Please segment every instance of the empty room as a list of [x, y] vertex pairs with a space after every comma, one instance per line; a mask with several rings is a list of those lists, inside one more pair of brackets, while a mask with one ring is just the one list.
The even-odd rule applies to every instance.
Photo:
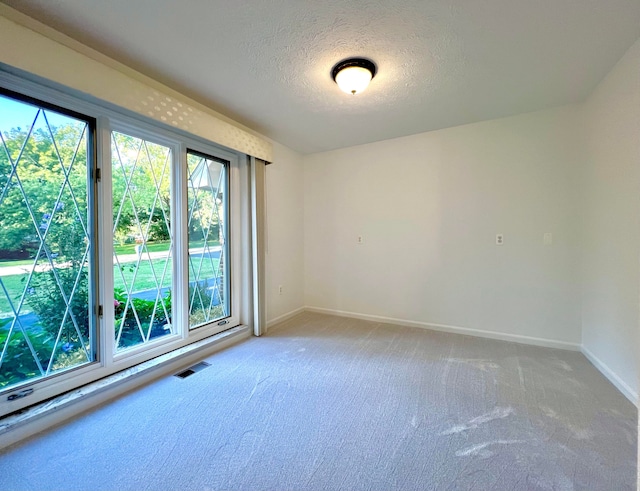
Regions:
[[640, 342], [640, 2], [627, 0], [491, 0], [468, 2], [441, 0], [264, 1], [176, 0], [0, 0], [0, 379], [0, 490], [447, 490], [620, 491], [637, 489], [638, 385]]

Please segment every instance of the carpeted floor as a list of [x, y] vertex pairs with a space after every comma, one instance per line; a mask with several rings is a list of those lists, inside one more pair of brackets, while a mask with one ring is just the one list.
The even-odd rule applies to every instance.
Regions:
[[579, 353], [537, 347], [307, 313], [279, 325], [265, 337], [252, 339], [208, 358], [211, 366], [187, 378], [167, 377], [0, 454], [0, 490], [394, 490], [578, 490], [619, 491], [636, 489], [637, 410]]

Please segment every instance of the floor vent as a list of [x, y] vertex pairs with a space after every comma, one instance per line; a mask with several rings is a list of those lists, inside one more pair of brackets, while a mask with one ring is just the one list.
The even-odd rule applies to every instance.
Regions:
[[177, 377], [183, 379], [210, 366], [210, 364], [206, 362], [200, 362], [174, 375]]

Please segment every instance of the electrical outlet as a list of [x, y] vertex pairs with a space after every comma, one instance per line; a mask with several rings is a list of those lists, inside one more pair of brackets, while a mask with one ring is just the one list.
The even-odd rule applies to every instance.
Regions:
[[548, 232], [549, 233], [544, 233], [543, 238], [543, 244], [546, 245], [552, 245], [553, 241], [553, 238], [552, 233]]
[[498, 245], [500, 246], [504, 244], [504, 238], [503, 234], [497, 234], [496, 237], [496, 245]]
[[283, 293], [283, 286], [281, 285], [279, 285], [278, 289], [279, 295], [282, 295]]
[[364, 240], [362, 235], [359, 235], [357, 238], [357, 243], [359, 244], [363, 244]]

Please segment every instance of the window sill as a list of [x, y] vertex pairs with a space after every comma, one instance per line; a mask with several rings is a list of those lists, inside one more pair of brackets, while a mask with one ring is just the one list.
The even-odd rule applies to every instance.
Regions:
[[188, 345], [101, 379], [6, 416], [0, 419], [0, 449], [11, 445], [64, 421], [146, 383], [180, 369], [200, 359], [249, 337], [250, 331], [248, 326], [241, 325]]

